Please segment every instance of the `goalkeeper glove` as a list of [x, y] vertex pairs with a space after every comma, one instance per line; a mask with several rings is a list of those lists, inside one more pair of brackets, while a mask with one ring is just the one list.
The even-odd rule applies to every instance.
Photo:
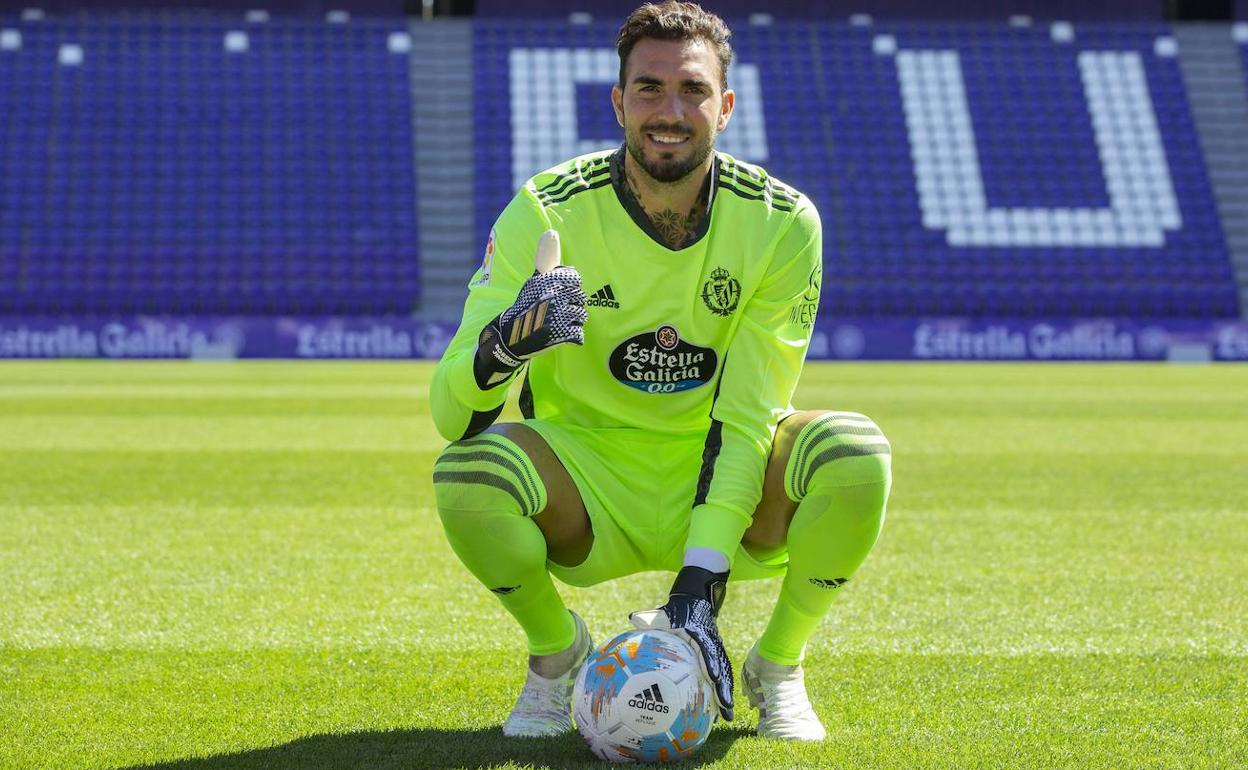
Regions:
[[720, 713], [723, 719], [731, 721], [734, 715], [733, 692], [734, 680], [732, 667], [716, 625], [716, 619], [725, 595], [728, 572], [717, 573], [695, 566], [685, 566], [679, 572], [671, 589], [668, 602], [658, 609], [634, 612], [629, 617], [638, 629], [668, 629], [691, 643], [697, 653], [702, 672], [712, 683]]
[[480, 333], [474, 365], [474, 375], [479, 388], [484, 390], [502, 383], [529, 358], [553, 346], [568, 342], [579, 345], [584, 343], [583, 327], [588, 317], [585, 305], [587, 298], [581, 288], [581, 278], [575, 268], [561, 266], [558, 232], [548, 229], [539, 241], [535, 263], [536, 271], [522, 286], [513, 305], [489, 322]]

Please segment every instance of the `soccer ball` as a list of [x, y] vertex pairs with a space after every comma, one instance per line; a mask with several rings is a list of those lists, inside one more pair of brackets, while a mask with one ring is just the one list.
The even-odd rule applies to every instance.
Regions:
[[607, 761], [655, 763], [682, 760], [692, 756], [707, 739], [717, 710], [711, 685], [700, 672], [694, 650], [683, 638], [665, 630], [640, 630], [621, 633], [594, 651], [581, 669], [574, 687], [575, 719], [579, 730], [596, 756]]

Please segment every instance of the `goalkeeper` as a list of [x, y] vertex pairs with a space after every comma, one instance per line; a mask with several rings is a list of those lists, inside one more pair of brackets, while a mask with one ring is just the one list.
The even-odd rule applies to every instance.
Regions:
[[[552, 735], [571, 729], [571, 686], [592, 645], [584, 622], [564, 605], [550, 578], [583, 587], [649, 569], [675, 572], [673, 587], [658, 609], [632, 613], [637, 626], [671, 628], [695, 644], [725, 720], [734, 717], [733, 669], [717, 628], [728, 580], [783, 577], [779, 598], [763, 633], [746, 655], [741, 676], [750, 704], [759, 709], [760, 736], [819, 741], [825, 733], [804, 689], [801, 664], [805, 646], [842, 586], [862, 564], [880, 533], [890, 484], [890, 447], [875, 423], [858, 413], [795, 410], [789, 405], [807, 349], [821, 281], [821, 228], [817, 212], [805, 195], [712, 147], [734, 111], [735, 93], [727, 88], [731, 33], [719, 18], [688, 2], [638, 7], [619, 30], [620, 79], [611, 98], [626, 141], [621, 148], [578, 157], [530, 179], [501, 214], [490, 235], [483, 264], [472, 279], [461, 325], [433, 376], [431, 402], [435, 424], [450, 443], [433, 468], [437, 506], [450, 544], [471, 573], [498, 598], [528, 636], [528, 678], [502, 731], [509, 736]], [[522, 422], [495, 424], [510, 385], [519, 379]]]

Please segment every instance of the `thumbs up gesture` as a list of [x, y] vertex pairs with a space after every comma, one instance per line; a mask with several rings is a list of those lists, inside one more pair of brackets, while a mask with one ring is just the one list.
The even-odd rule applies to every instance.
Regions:
[[539, 240], [535, 257], [535, 270], [540, 274], [548, 274], [561, 265], [561, 252], [559, 234], [554, 228], [545, 231]]
[[557, 231], [551, 229], [544, 232], [539, 240], [534, 260], [535, 272], [522, 286], [513, 305], [487, 324], [479, 336], [474, 371], [478, 386], [485, 389], [502, 383], [529, 358], [545, 350], [564, 343], [584, 344], [584, 325], [588, 317], [579, 273], [573, 267], [561, 265], [560, 239]]

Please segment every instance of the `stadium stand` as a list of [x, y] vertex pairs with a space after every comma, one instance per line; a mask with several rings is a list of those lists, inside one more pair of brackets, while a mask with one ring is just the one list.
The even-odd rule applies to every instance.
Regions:
[[[428, 41], [441, 27], [392, 17], [329, 23], [323, 18], [275, 16], [259, 24], [241, 15], [180, 10], [26, 18], [12, 13], [0, 21], [0, 315], [141, 314], [410, 316], [415, 308], [456, 308], [478, 255], [418, 224], [417, 213], [469, 209], [476, 224], [436, 225], [475, 233], [477, 245], [525, 176], [568, 156], [621, 141], [608, 106], [617, 21], [477, 19], [435, 50]], [[1024, 317], [1235, 318], [1241, 311], [1225, 232], [1213, 190], [1171, 28], [1163, 23], [813, 22], [733, 19], [739, 107], [722, 147], [806, 191], [820, 207], [826, 229], [822, 317]], [[471, 125], [472, 146], [416, 136], [413, 115], [427, 127], [443, 115]], [[470, 91], [431, 60], [458, 46], [472, 69]], [[457, 252], [437, 255], [438, 284], [421, 283], [421, 246], [446, 242]], [[414, 68], [446, 81], [413, 104]], [[420, 189], [414, 158], [451, 157]], [[471, 162], [471, 192], [446, 176]]]
[[[1116, 20], [1161, 20], [1163, 4], [1154, 0], [1011, 0], [1007, 4], [997, 0], [959, 0], [955, 2], [934, 2], [930, 0], [856, 0], [852, 3], [814, 2], [807, 0], [707, 0], [700, 4], [725, 18], [742, 20], [759, 13], [779, 19], [843, 21], [851, 14], [866, 14], [879, 18], [1005, 20], [1010, 16], [1028, 15], [1040, 19]], [[618, 2], [610, 0], [475, 0], [475, 12], [478, 17], [491, 18], [565, 19], [572, 14], [588, 15], [597, 20], [617, 20], [623, 10]]]
[[[777, 21], [763, 26], [736, 25], [734, 39], [740, 66], [757, 66], [765, 106], [767, 143], [763, 157], [744, 155], [809, 194], [819, 206], [825, 223], [824, 316], [1124, 316], [1184, 318], [1234, 317], [1239, 311], [1235, 284], [1168, 27], [1159, 23], [1010, 26], [960, 23], [814, 24]], [[543, 98], [540, 93], [508, 79], [516, 49], [611, 49], [614, 25], [480, 19], [476, 24], [478, 229], [481, 239], [523, 174], [499, 174], [515, 153], [549, 156], [515, 141], [548, 142], [541, 130], [518, 131], [514, 97]], [[584, 150], [590, 136], [606, 147], [620, 140], [606, 108], [611, 73], [595, 72], [576, 84], [578, 144], [565, 148]], [[581, 103], [603, 104], [601, 120]]]
[[241, 15], [183, 12], [6, 19], [0, 46], [0, 141], [5, 169], [0, 188], [0, 313], [388, 314], [409, 312], [418, 296], [411, 106], [404, 20], [355, 19], [343, 24], [298, 18], [274, 18], [264, 23], [245, 23]]

